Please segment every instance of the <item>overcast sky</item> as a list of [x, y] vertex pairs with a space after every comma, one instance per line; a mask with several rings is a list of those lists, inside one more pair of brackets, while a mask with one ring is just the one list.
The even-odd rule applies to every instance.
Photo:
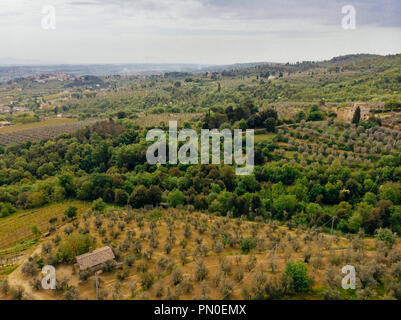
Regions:
[[[320, 60], [351, 53], [367, 53], [388, 54], [401, 53], [401, 0], [349, 0], [345, 1], [329, 0], [0, 0], [0, 59], [8, 58], [39, 61], [50, 63], [115, 63], [138, 62], [167, 62], [213, 64], [262, 61], [283, 62], [293, 62], [305, 60]], [[356, 29], [344, 30], [341, 23], [344, 16], [341, 10], [344, 5], [353, 5], [356, 10]], [[56, 8], [56, 30], [46, 30], [42, 29], [43, 8], [46, 4]]]

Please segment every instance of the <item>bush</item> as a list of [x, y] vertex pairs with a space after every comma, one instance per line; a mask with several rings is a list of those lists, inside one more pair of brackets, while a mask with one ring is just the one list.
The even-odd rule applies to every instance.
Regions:
[[182, 273], [180, 269], [175, 269], [172, 273], [172, 278], [171, 278], [173, 285], [177, 286], [177, 285], [181, 283], [183, 279], [183, 277]]
[[241, 241], [240, 246], [240, 248], [242, 252], [243, 253], [248, 254], [251, 250], [255, 248], [257, 244], [257, 241], [253, 238], [245, 238]]
[[77, 213], [77, 209], [78, 210], [76, 207], [69, 205], [67, 209], [64, 212], [64, 213], [68, 218], [72, 218], [76, 217]]
[[284, 274], [288, 276], [292, 279], [293, 283], [293, 288], [295, 292], [307, 291], [310, 288], [312, 281], [308, 274], [307, 264], [303, 262], [288, 262], [284, 271]]
[[169, 204], [173, 207], [176, 207], [181, 204], [181, 205], [184, 204], [185, 198], [184, 194], [179, 190], [178, 189], [174, 189], [174, 190], [170, 192], [168, 196], [168, 200]]
[[12, 287], [10, 290], [11, 298], [14, 300], [22, 300], [24, 293], [24, 288], [20, 286], [15, 286], [17, 287]]
[[75, 287], [71, 286], [71, 287], [67, 289], [64, 293], [64, 298], [67, 300], [77, 300], [79, 296], [78, 290]]
[[380, 228], [376, 230], [376, 238], [377, 240], [385, 242], [389, 247], [392, 247], [395, 243], [397, 239], [397, 238], [396, 234], [391, 231], [390, 229], [386, 228]]
[[0, 281], [0, 291], [3, 295], [7, 295], [9, 291], [9, 287], [8, 280], [6, 279], [2, 281]]
[[202, 260], [198, 260], [196, 263], [195, 270], [195, 278], [197, 282], [202, 281], [207, 278], [209, 272], [204, 263]]
[[37, 272], [38, 271], [33, 262], [29, 261], [22, 266], [21, 271], [25, 276], [34, 276]]
[[79, 279], [83, 281], [89, 280], [88, 279], [90, 276], [91, 275], [89, 271], [84, 270], [80, 270], [79, 273]]
[[93, 245], [93, 241], [92, 237], [88, 234], [83, 234], [73, 234], [66, 237], [60, 244], [58, 253], [60, 258], [63, 262], [69, 262], [73, 261], [76, 256], [83, 254], [89, 251], [89, 250]]
[[133, 255], [127, 255], [124, 259], [124, 264], [129, 267], [130, 267], [134, 264], [135, 260], [135, 256]]
[[145, 272], [141, 274], [141, 284], [143, 289], [148, 289], [153, 285], [154, 281], [154, 277], [151, 273], [147, 272]]
[[9, 203], [0, 203], [0, 217], [5, 217], [10, 215], [16, 212], [16, 209]]
[[104, 202], [102, 198], [100, 198], [98, 199], [93, 201], [92, 204], [92, 209], [95, 211], [103, 212], [104, 211], [106, 207], [106, 203]]

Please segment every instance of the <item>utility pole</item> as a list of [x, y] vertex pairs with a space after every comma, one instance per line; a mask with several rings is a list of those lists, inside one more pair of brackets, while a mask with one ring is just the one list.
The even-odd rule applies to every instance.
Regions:
[[335, 217], [334, 215], [332, 219], [331, 232], [331, 236], [333, 234], [333, 230]]
[[99, 300], [99, 281], [98, 277], [100, 273], [101, 275], [102, 271], [103, 270], [98, 270], [100, 271], [96, 271], [95, 274], [95, 280], [96, 296], [96, 300]]
[[99, 293], [98, 290], [99, 292], [98, 283], [98, 274], [97, 271], [95, 274], [96, 280], [95, 279], [96, 284], [96, 299], [97, 301], [99, 297]]
[[276, 270], [276, 253], [278, 244], [276, 242], [274, 249], [273, 264], [274, 273]]

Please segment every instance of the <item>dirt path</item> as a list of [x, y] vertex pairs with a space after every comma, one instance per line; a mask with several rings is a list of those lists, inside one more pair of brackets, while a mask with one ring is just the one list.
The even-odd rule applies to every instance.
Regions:
[[40, 254], [41, 252], [41, 246], [37, 246], [35, 250], [31, 252], [26, 254], [23, 259], [21, 259], [19, 267], [10, 274], [7, 278], [9, 283], [10, 287], [15, 286], [21, 286], [24, 290], [24, 295], [25, 299], [32, 300], [44, 300], [48, 299], [48, 294], [46, 294], [42, 291], [33, 291], [32, 287], [29, 285], [30, 280], [22, 274], [21, 270], [23, 265], [28, 259], [31, 255]]

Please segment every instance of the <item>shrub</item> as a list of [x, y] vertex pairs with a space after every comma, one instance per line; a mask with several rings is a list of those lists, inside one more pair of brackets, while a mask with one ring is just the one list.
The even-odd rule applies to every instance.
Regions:
[[221, 294], [221, 298], [224, 300], [228, 300], [231, 298], [234, 288], [234, 286], [231, 280], [224, 278], [223, 278], [219, 287], [220, 292]]
[[58, 253], [60, 258], [63, 262], [71, 262], [78, 255], [84, 254], [89, 251], [89, 250], [93, 245], [93, 241], [92, 237], [88, 234], [83, 234], [73, 234], [66, 237], [60, 244]]
[[114, 268], [116, 264], [116, 262], [114, 260], [110, 260], [103, 263], [102, 267], [102, 271], [105, 272], [111, 272]]
[[64, 213], [68, 218], [72, 218], [76, 217], [77, 213], [77, 208], [73, 206], [69, 205], [67, 209], [64, 212]]
[[73, 286], [70, 286], [64, 293], [64, 298], [67, 300], [74, 300], [78, 299], [79, 294], [77, 289]]
[[148, 289], [153, 285], [154, 281], [154, 277], [151, 273], [147, 272], [145, 272], [141, 274], [141, 284], [143, 289]]
[[124, 259], [124, 264], [128, 266], [129, 267], [130, 267], [134, 264], [135, 260], [135, 257], [132, 255], [127, 255]]
[[241, 241], [240, 246], [240, 248], [242, 252], [243, 253], [248, 254], [251, 250], [255, 248], [257, 244], [257, 241], [253, 238], [245, 238]]
[[106, 207], [106, 203], [104, 202], [102, 198], [100, 198], [98, 199], [93, 201], [92, 204], [92, 209], [95, 211], [103, 212], [104, 211]]
[[181, 204], [181, 205], [184, 204], [185, 198], [184, 194], [179, 190], [178, 189], [174, 189], [174, 190], [170, 192], [168, 196], [168, 200], [169, 204], [173, 207], [176, 207]]
[[1, 203], [0, 201], [0, 217], [5, 217], [11, 214], [16, 212], [16, 209], [9, 203]]
[[202, 260], [198, 260], [196, 263], [195, 270], [195, 277], [196, 281], [201, 281], [207, 278], [209, 272], [205, 265], [205, 264]]
[[380, 228], [376, 230], [376, 239], [385, 243], [390, 247], [392, 247], [395, 243], [397, 239], [397, 238], [396, 234], [391, 231], [390, 229], [386, 228]]
[[10, 290], [11, 298], [14, 300], [22, 300], [24, 293], [24, 288], [20, 286], [15, 286], [17, 287], [12, 287]]
[[2, 281], [0, 281], [0, 292], [5, 295], [7, 295], [9, 291], [9, 287], [8, 280], [6, 279]]
[[306, 291], [310, 288], [312, 281], [310, 277], [308, 275], [308, 271], [306, 263], [302, 262], [288, 262], [284, 271], [284, 274], [288, 276], [292, 279], [293, 283], [293, 289], [297, 292]]
[[22, 266], [21, 271], [24, 275], [33, 277], [37, 272], [37, 269], [34, 264], [33, 262], [29, 261]]
[[182, 273], [180, 269], [175, 269], [172, 273], [172, 279], [171, 277], [172, 282], [175, 286], [181, 283], [183, 279], [183, 277]]

